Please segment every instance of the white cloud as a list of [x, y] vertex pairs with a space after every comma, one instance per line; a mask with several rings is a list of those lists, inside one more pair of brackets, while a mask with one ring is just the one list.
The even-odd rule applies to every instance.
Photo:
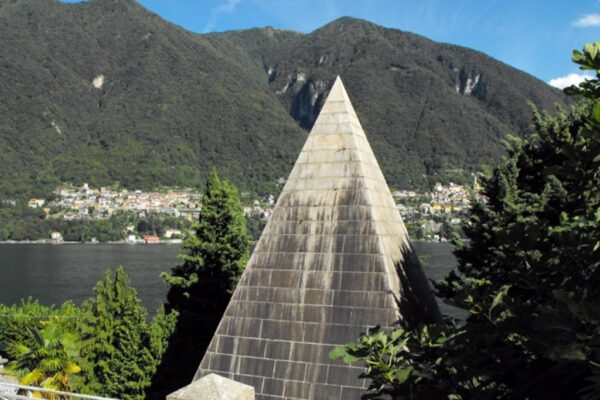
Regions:
[[203, 32], [206, 33], [212, 31], [216, 25], [218, 19], [221, 14], [229, 14], [233, 13], [238, 5], [242, 0], [226, 0], [224, 3], [216, 7], [211, 10], [211, 16], [209, 20], [204, 27]]
[[548, 82], [550, 85], [560, 89], [563, 89], [572, 85], [577, 85], [584, 81], [592, 78], [591, 76], [582, 74], [572, 73], [565, 76], [552, 79]]
[[585, 28], [586, 27], [595, 27], [600, 26], [600, 14], [588, 14], [573, 22], [573, 25], [579, 27]]

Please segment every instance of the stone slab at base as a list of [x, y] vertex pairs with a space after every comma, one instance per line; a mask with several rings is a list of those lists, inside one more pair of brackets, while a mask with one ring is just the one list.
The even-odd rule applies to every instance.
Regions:
[[210, 374], [197, 380], [186, 386], [168, 395], [166, 400], [255, 400], [255, 391], [254, 387], [231, 380], [220, 376], [216, 374]]

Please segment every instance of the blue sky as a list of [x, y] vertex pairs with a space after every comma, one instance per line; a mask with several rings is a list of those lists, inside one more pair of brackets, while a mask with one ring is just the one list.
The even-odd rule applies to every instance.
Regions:
[[527, 72], [547, 82], [559, 78], [564, 79], [551, 82], [556, 85], [575, 82], [581, 79], [580, 72], [570, 60], [571, 51], [575, 48], [581, 48], [584, 43], [600, 39], [600, 0], [385, 0], [158, 0], [137, 0], [144, 6], [169, 21], [198, 33], [268, 26], [299, 31], [307, 33], [341, 16], [350, 16], [365, 19], [387, 27], [418, 33], [434, 40], [460, 45], [482, 51], [493, 57]]

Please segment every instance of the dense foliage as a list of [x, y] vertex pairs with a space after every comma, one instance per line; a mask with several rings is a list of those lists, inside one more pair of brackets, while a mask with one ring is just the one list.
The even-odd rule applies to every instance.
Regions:
[[170, 274], [164, 273], [163, 276], [170, 287], [167, 297], [167, 310], [179, 312], [176, 329], [169, 341], [169, 346], [162, 365], [154, 384], [152, 396], [162, 399], [167, 394], [187, 384], [192, 378], [213, 335], [246, 264], [249, 255], [250, 237], [247, 230], [245, 218], [236, 189], [225, 180], [220, 180], [215, 170], [211, 171], [202, 200], [202, 208], [198, 220], [193, 227], [193, 232], [186, 237], [180, 257], [181, 263], [173, 268]]
[[20, 305], [5, 306], [0, 304], [0, 355], [5, 354], [11, 362], [6, 366], [6, 371], [15, 374], [22, 384], [42, 387], [47, 389], [62, 390], [68, 390], [77, 385], [82, 359], [80, 355], [81, 340], [77, 330], [77, 322], [82, 315], [82, 310], [69, 301], [58, 308], [41, 305], [37, 300], [30, 298], [22, 301]]
[[[8, 362], [7, 371], [14, 374], [19, 378], [19, 382], [24, 385], [40, 387], [46, 389], [65, 391], [71, 390], [74, 377], [81, 372], [81, 366], [79, 365], [81, 341], [78, 335], [72, 331], [67, 330], [60, 320], [50, 320], [43, 322], [40, 327], [31, 326], [27, 328], [31, 339], [23, 342], [12, 341], [8, 343], [6, 352], [14, 361]], [[42, 393], [33, 391], [33, 397], [45, 397]], [[50, 398], [58, 398], [54, 395], [49, 395]]]
[[135, 219], [137, 232], [141, 235], [147, 235], [145, 234], [156, 235], [162, 237], [165, 233], [167, 229], [175, 229], [184, 230], [188, 229], [191, 225], [188, 221], [178, 217], [161, 214], [152, 214], [144, 218], [139, 218]]
[[[182, 263], [176, 266], [170, 274], [162, 274], [170, 287], [168, 302], [170, 308], [178, 310], [195, 310], [207, 308], [203, 301], [208, 300], [210, 304], [219, 303], [218, 299], [227, 298], [225, 305], [233, 291], [248, 259], [250, 237], [247, 232], [246, 221], [237, 192], [227, 181], [220, 180], [214, 168], [207, 181], [202, 201], [202, 208], [198, 220], [193, 227], [194, 232], [186, 237], [181, 256]], [[214, 294], [205, 296], [208, 289]]]
[[147, 321], [147, 312], [141, 304], [136, 292], [131, 286], [123, 269], [118, 267], [113, 278], [108, 271], [104, 280], [99, 282], [95, 289], [96, 297], [84, 304], [85, 316], [81, 329], [88, 341], [83, 348], [83, 354], [91, 367], [85, 370], [85, 386], [90, 392], [127, 400], [144, 398], [145, 390], [149, 385], [164, 352], [164, 343], [174, 328], [176, 314], [172, 313], [167, 317], [161, 309], [149, 325]]
[[246, 223], [248, 228], [248, 232], [251, 238], [254, 242], [258, 241], [266, 225], [267, 219], [264, 214], [260, 213], [251, 213], [246, 216]]
[[600, 42], [585, 46], [584, 52], [574, 52], [574, 61], [584, 69], [595, 71], [596, 78], [566, 91], [584, 98], [581, 103], [554, 116], [535, 113], [534, 124], [535, 132], [524, 139], [510, 138], [508, 142], [508, 156], [484, 181], [487, 202], [473, 206], [469, 223], [463, 227], [469, 240], [456, 251], [459, 262], [458, 273], [453, 273], [437, 285], [438, 294], [452, 304], [469, 311], [465, 324], [450, 323], [444, 327], [405, 327], [392, 333], [378, 332], [362, 336], [360, 342], [337, 349], [331, 356], [345, 358], [346, 362], [367, 361], [366, 377], [371, 380], [373, 392], [388, 393], [398, 398], [417, 399], [596, 399], [600, 397], [600, 226], [600, 63]]
[[260, 193], [275, 191], [275, 179], [287, 176], [307, 134], [299, 126], [311, 126], [336, 75], [341, 74], [390, 185], [406, 187], [426, 185], [428, 179], [453, 179], [502, 154], [500, 140], [504, 133], [527, 125], [528, 100], [543, 108], [564, 100], [564, 96], [544, 83], [473, 50], [433, 42], [419, 36], [349, 18], [337, 20], [307, 35], [269, 28], [198, 36], [166, 22], [133, 0], [100, 0], [67, 4], [54, 0], [0, 1], [0, 35], [3, 45], [0, 73], [0, 165], [0, 198], [47, 193], [60, 182], [89, 183], [94, 187], [119, 182], [130, 189], [149, 189], [157, 185], [198, 186], [213, 165], [245, 191]]
[[68, 301], [59, 308], [41, 305], [37, 300], [29, 299], [12, 306], [0, 305], [0, 354], [11, 360], [6, 370], [16, 375], [22, 384], [60, 390], [80, 392], [126, 399], [143, 399], [147, 388], [167, 346], [167, 339], [174, 329], [176, 313], [166, 315], [161, 308], [148, 323], [146, 310], [142, 307], [135, 291], [130, 285], [123, 269], [118, 267], [113, 277], [108, 271], [104, 280], [99, 282], [95, 288], [96, 296], [79, 307]]
[[37, 326], [40, 321], [59, 318], [68, 330], [75, 330], [77, 320], [81, 318], [81, 309], [70, 302], [66, 302], [59, 308], [52, 306], [46, 306], [41, 304], [36, 300], [32, 298], [23, 299], [19, 305], [9, 305], [0, 304], [0, 351], [5, 351], [5, 346], [11, 342], [22, 342], [27, 338], [31, 336], [28, 328]]

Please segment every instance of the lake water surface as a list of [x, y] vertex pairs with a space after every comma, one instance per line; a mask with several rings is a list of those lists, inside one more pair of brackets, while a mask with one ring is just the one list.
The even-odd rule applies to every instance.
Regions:
[[[93, 288], [97, 281], [102, 279], [106, 270], [115, 268], [120, 265], [124, 267], [133, 285], [137, 290], [142, 302], [152, 314], [166, 299], [167, 286], [160, 277], [161, 272], [170, 270], [177, 262], [180, 245], [168, 244], [148, 245], [104, 244], [0, 244], [0, 303], [13, 304], [29, 296], [39, 299], [44, 304], [61, 304], [65, 301], [72, 300], [79, 303], [93, 295]], [[415, 248], [429, 278], [438, 280], [445, 276], [450, 269], [454, 268], [456, 261], [452, 253], [452, 246], [446, 243], [421, 243], [415, 243]], [[443, 306], [447, 312], [455, 313]]]

